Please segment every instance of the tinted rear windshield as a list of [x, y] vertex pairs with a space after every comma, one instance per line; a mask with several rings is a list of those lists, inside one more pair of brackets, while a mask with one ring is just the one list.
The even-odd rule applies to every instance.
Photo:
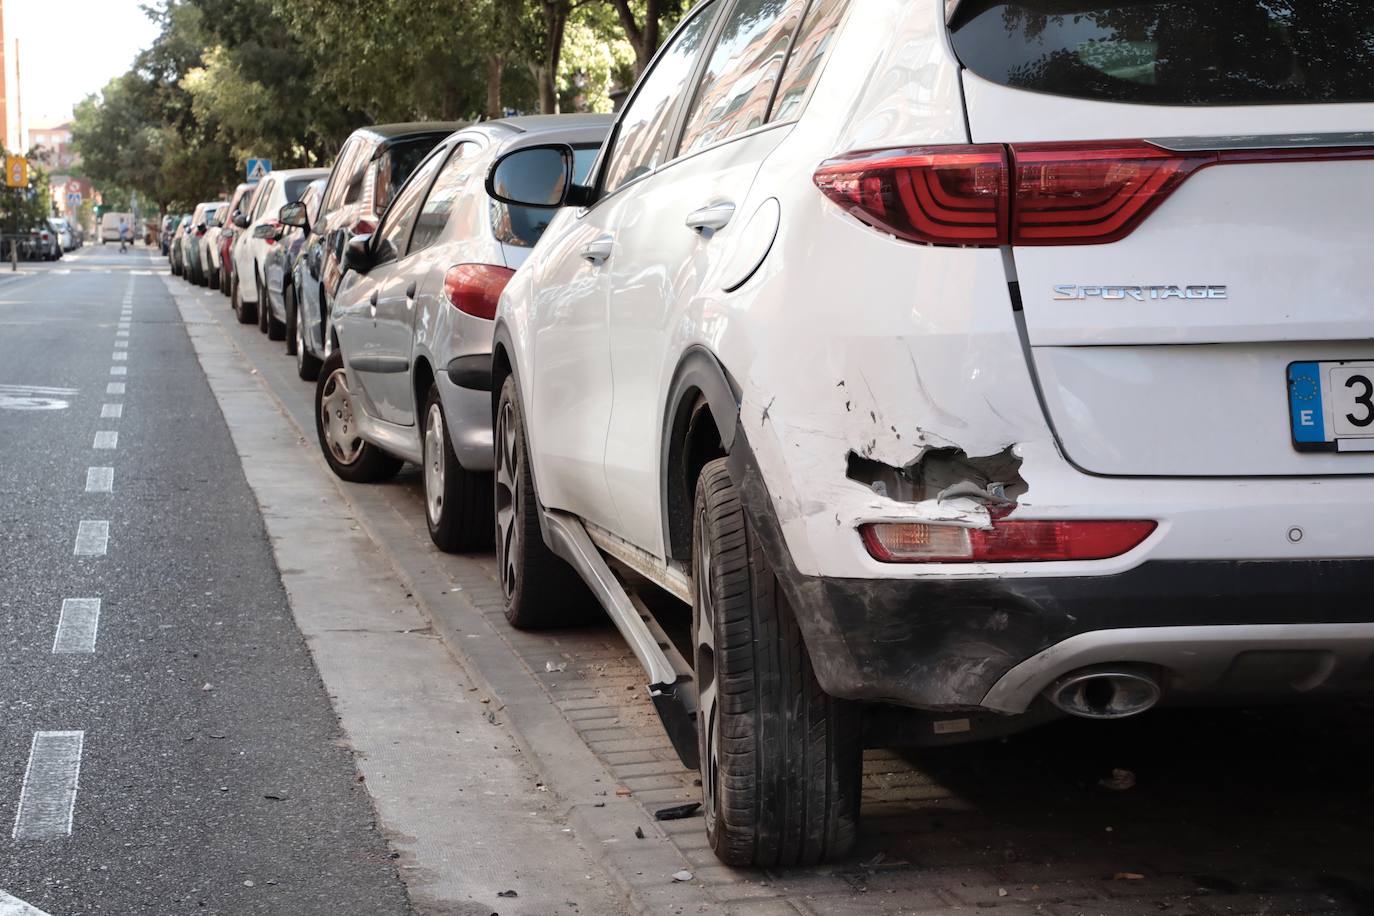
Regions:
[[1374, 101], [1374, 1], [1357, 0], [1118, 0], [1109, 3], [1080, 0], [963, 0], [951, 25], [954, 46], [964, 66], [983, 78], [1011, 87], [1089, 99], [1140, 103], [1223, 105]]
[[303, 197], [310, 184], [314, 179], [309, 177], [304, 177], [300, 178], [290, 179], [285, 183], [285, 198], [288, 203], [300, 201]]

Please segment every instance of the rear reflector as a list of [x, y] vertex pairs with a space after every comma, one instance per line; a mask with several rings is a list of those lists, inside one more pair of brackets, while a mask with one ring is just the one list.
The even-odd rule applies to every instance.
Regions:
[[999, 563], [1097, 560], [1122, 555], [1142, 543], [1157, 527], [1156, 521], [1081, 520], [1067, 521], [1022, 520], [997, 522], [992, 529], [984, 530], [918, 523], [876, 523], [861, 526], [860, 533], [873, 559], [888, 563]]
[[501, 293], [515, 272], [502, 266], [479, 264], [461, 264], [448, 269], [444, 281], [444, 295], [451, 304], [462, 312], [489, 320], [494, 318]]
[[976, 247], [1105, 244], [1127, 237], [1194, 172], [1211, 165], [1374, 158], [1374, 151], [1367, 147], [1300, 148], [1171, 151], [1143, 140], [1126, 140], [998, 145], [945, 145], [852, 153], [824, 162], [812, 178], [822, 193], [861, 220], [901, 239], [930, 245]]

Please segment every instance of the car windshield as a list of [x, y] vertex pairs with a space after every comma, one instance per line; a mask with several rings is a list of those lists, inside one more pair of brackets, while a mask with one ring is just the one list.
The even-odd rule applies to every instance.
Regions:
[[1089, 99], [1160, 104], [1264, 104], [1374, 101], [1374, 4], [1364, 0], [1216, 0], [1207, 4], [1187, 0], [965, 0], [951, 26], [954, 47], [964, 66], [985, 79], [1012, 87]]

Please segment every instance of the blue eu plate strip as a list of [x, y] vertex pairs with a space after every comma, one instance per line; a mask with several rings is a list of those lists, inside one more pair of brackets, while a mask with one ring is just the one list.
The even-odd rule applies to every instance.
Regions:
[[1325, 432], [1320, 375], [1320, 364], [1316, 362], [1297, 362], [1288, 367], [1290, 406], [1294, 442], [1303, 443], [1322, 443], [1327, 441]]

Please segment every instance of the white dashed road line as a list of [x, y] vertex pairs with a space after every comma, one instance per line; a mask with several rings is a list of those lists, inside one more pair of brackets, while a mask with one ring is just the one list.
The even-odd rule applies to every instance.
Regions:
[[117, 394], [122, 396], [125, 392], [125, 383], [121, 382], [112, 382], [107, 384], [106, 393], [112, 395]]
[[93, 448], [98, 449], [116, 449], [118, 444], [118, 432], [101, 430], [95, 433]]
[[117, 419], [122, 417], [123, 405], [118, 403], [106, 403], [102, 405], [101, 418], [106, 419], [112, 418]]
[[122, 376], [127, 375], [127, 366], [112, 366], [110, 370], [110, 376]]
[[40, 840], [70, 835], [78, 789], [84, 738], [83, 731], [41, 731], [34, 734], [12, 834], [15, 840]]
[[112, 359], [116, 361], [123, 361], [128, 359], [128, 355], [127, 351], [117, 350], [112, 353]]
[[130, 343], [126, 340], [116, 340], [115, 345], [116, 349], [127, 349]]
[[53, 654], [95, 653], [101, 607], [101, 598], [70, 598], [64, 599], [52, 649]]
[[114, 471], [113, 467], [88, 467], [87, 474], [85, 492], [90, 493], [108, 493], [112, 492], [113, 477]]
[[107, 552], [109, 532], [109, 522], [104, 520], [81, 520], [78, 527], [78, 531], [75, 543], [74, 554], [78, 556], [104, 556]]

